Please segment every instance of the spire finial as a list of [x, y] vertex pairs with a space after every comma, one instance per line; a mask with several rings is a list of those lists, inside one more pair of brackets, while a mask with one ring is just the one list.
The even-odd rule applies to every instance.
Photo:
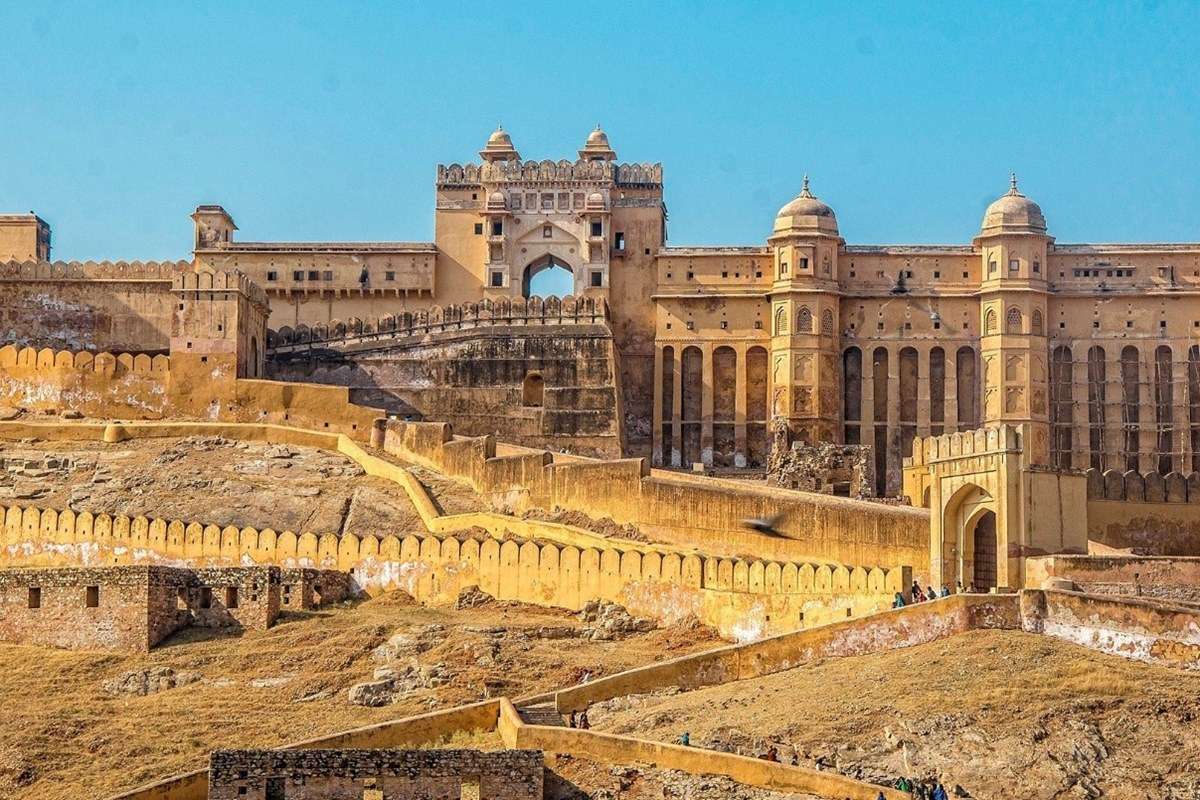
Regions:
[[801, 196], [810, 198], [812, 197], [809, 186], [809, 177], [806, 172], [803, 177]]
[[1017, 177], [1015, 172], [1010, 172], [1010, 195], [1015, 195], [1019, 194], [1017, 181]]

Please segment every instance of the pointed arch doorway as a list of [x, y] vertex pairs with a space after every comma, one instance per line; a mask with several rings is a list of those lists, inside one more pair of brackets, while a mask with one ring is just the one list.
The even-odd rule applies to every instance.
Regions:
[[525, 267], [522, 276], [522, 296], [526, 298], [535, 297], [548, 297], [552, 296], [563, 297], [574, 294], [574, 274], [572, 268], [565, 262], [553, 255], [548, 254], [533, 261]]

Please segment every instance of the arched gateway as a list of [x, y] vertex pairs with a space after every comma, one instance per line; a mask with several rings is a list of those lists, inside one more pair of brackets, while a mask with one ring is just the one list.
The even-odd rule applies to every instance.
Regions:
[[556, 296], [563, 297], [570, 294], [577, 294], [574, 273], [569, 264], [553, 255], [548, 254], [529, 263], [525, 268], [522, 275], [522, 296], [526, 298], [534, 296]]
[[920, 498], [930, 511], [930, 583], [936, 586], [974, 588], [978, 591], [1014, 589], [1024, 585], [1024, 557], [1057, 553], [1087, 553], [1086, 500], [1086, 479], [1082, 472], [1055, 471], [1030, 465], [1023, 447], [1029, 427], [1004, 425], [914, 440], [912, 457], [904, 460], [904, 494], [913, 499]]

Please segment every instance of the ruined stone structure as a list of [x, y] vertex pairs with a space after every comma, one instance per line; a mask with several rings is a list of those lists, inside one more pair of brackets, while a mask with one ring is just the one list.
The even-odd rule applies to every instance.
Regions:
[[308, 749], [304, 750], [218, 750], [211, 754], [208, 781], [208, 800], [340, 800], [345, 797], [372, 800], [541, 800], [543, 793], [543, 758], [541, 750], [513, 750], [486, 752], [476, 750]]
[[215, 567], [191, 569], [162, 566], [127, 565], [111, 567], [0, 569], [0, 641], [46, 645], [71, 649], [108, 649], [141, 652], [149, 649], [174, 632], [188, 626], [235, 628], [241, 630], [263, 630], [273, 624], [280, 612], [280, 580], [278, 567]]
[[766, 478], [770, 484], [792, 489], [863, 499], [874, 496], [874, 465], [871, 446], [830, 443], [805, 444], [795, 440], [788, 447], [785, 436], [783, 441], [777, 441], [771, 452]]

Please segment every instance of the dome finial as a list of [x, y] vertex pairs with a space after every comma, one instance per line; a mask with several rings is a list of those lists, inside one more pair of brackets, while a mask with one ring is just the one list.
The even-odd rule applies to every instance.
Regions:
[[801, 197], [812, 198], [813, 196], [810, 191], [809, 184], [809, 177], [807, 173], [803, 175], [802, 188], [800, 195]]
[[1009, 194], [1015, 196], [1020, 194], [1018, 189], [1017, 178], [1015, 172], [1010, 172], [1010, 189]]

